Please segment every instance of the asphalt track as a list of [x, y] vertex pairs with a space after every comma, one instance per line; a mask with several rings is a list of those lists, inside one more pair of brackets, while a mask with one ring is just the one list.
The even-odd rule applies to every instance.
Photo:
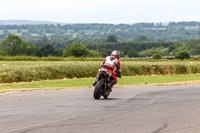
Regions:
[[6, 94], [0, 94], [0, 133], [200, 133], [200, 85], [196, 84], [196, 85], [163, 86], [130, 87], [124, 88], [114, 88], [108, 100], [100, 99], [102, 100], [94, 100], [92, 96], [93, 94], [93, 89], [75, 89], [61, 90], [39, 91], [32, 91], [18, 92]]

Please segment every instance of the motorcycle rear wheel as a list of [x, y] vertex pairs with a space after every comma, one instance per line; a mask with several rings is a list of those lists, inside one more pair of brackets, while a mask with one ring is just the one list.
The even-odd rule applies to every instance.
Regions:
[[107, 91], [109, 92], [106, 92], [106, 94], [104, 94], [103, 98], [104, 96], [104, 99], [107, 99], [110, 93], [110, 91]]

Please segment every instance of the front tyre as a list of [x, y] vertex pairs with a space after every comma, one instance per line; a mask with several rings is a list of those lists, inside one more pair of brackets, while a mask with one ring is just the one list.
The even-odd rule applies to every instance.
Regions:
[[94, 94], [93, 95], [94, 99], [100, 99], [100, 98], [102, 94], [101, 91], [102, 93], [102, 87], [104, 83], [102, 82], [104, 81], [99, 80], [96, 85], [94, 90]]

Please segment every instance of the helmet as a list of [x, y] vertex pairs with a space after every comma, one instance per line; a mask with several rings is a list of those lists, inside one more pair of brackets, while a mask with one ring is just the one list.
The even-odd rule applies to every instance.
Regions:
[[120, 56], [120, 52], [115, 50], [111, 53], [111, 56], [115, 56], [118, 60]]

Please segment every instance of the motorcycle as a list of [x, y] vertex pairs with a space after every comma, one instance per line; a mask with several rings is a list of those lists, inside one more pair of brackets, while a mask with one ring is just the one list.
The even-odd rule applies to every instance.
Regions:
[[[113, 74], [109, 72], [104, 69], [99, 69], [99, 77], [100, 75], [99, 79], [100, 79], [97, 83], [94, 89], [94, 91], [93, 95], [94, 99], [100, 99], [102, 95], [104, 98], [105, 99], [107, 99], [111, 91], [111, 89], [109, 89], [108, 84], [110, 81], [110, 79], [112, 75]], [[118, 76], [117, 72], [116, 75], [117, 77], [121, 77], [122, 76]]]

